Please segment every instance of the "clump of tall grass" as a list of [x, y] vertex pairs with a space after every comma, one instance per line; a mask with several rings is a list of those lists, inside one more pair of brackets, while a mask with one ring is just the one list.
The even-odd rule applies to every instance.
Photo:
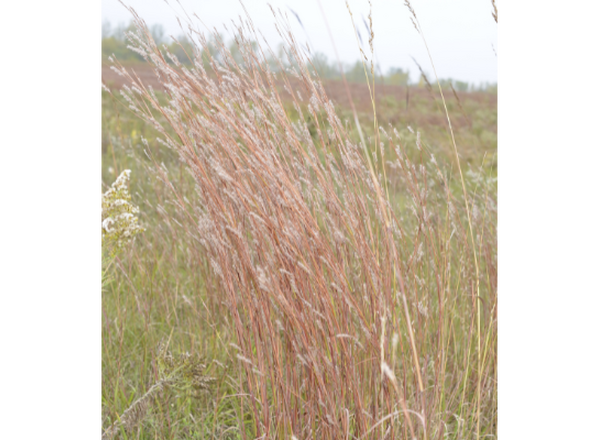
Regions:
[[[165, 104], [133, 74], [115, 61], [115, 69], [132, 83], [122, 92], [131, 109], [160, 133], [163, 146], [177, 153], [196, 183], [195, 200], [191, 203], [159, 165], [156, 170], [173, 190], [174, 201], [197, 227], [193, 234], [210, 269], [214, 312], [224, 311], [235, 333], [237, 404], [241, 438], [313, 438], [318, 439], [473, 438], [496, 433], [496, 305], [495, 184], [482, 170], [474, 170], [457, 184], [451, 171], [428, 153], [418, 132], [415, 145], [407, 145], [393, 128], [376, 127], [376, 136], [363, 142], [353, 138], [338, 116], [310, 62], [281, 16], [274, 13], [285, 46], [281, 59], [266, 45], [257, 44], [259, 37], [250, 18], [239, 19], [235, 40], [240, 57], [234, 57], [217, 35], [212, 36], [217, 48], [210, 48], [206, 35], [188, 22], [188, 39], [194, 42], [194, 52], [188, 54], [193, 67], [185, 67], [165, 49], [157, 47], [142, 19], [131, 9], [137, 30], [129, 34], [132, 48], [150, 62], [170, 99]], [[278, 85], [292, 95], [299, 121], [294, 121], [284, 109]], [[304, 114], [310, 114], [314, 133], [310, 132]]]

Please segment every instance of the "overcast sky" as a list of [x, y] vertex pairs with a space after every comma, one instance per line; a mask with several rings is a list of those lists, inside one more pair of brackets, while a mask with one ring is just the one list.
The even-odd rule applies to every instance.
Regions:
[[[491, 0], [413, 0], [411, 3], [418, 17], [431, 51], [438, 75], [442, 78], [451, 78], [476, 84], [497, 81], [497, 25], [491, 14], [492, 8]], [[373, 0], [373, 26], [375, 33], [374, 43], [377, 60], [385, 73], [391, 66], [410, 70], [412, 80], [418, 79], [418, 69], [411, 56], [415, 58], [432, 80], [433, 71], [423, 42], [411, 23], [409, 12], [402, 0]], [[289, 19], [297, 40], [304, 43], [308, 41], [314, 51], [326, 53], [330, 61], [335, 61], [335, 53], [319, 5], [319, 0], [271, 0], [269, 4], [288, 12]], [[330, 26], [341, 61], [350, 64], [359, 59], [359, 53], [350, 17], [344, 0], [320, 0]], [[179, 0], [189, 15], [196, 13], [209, 28], [215, 27], [224, 35], [229, 35], [222, 26], [244, 14], [239, 0]], [[182, 33], [176, 19], [181, 10], [176, 0], [170, 0], [168, 5], [164, 0], [123, 0], [133, 7], [149, 26], [159, 23], [163, 25], [167, 35], [177, 36]], [[275, 29], [273, 16], [265, 0], [246, 0], [245, 5], [255, 24], [274, 48], [281, 40]], [[116, 0], [102, 0], [102, 20], [108, 20], [114, 27], [120, 23], [127, 24], [130, 20], [130, 13]], [[349, 0], [356, 24], [368, 48], [367, 32], [362, 17], [368, 21], [369, 5], [367, 0]], [[304, 26], [304, 30], [291, 12], [290, 8], [296, 12]]]

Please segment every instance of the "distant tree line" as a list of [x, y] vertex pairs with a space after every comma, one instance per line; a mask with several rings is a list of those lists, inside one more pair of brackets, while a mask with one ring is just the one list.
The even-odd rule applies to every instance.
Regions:
[[[106, 20], [102, 26], [102, 58], [104, 62], [112, 55], [122, 62], [144, 62], [143, 56], [128, 48], [126, 33], [136, 31], [132, 23], [126, 26], [122, 24], [114, 27]], [[193, 59], [194, 53], [194, 47], [186, 36], [179, 36], [176, 41], [166, 35], [163, 27], [159, 24], [154, 24], [149, 29], [158, 47], [162, 49], [164, 44], [180, 63], [187, 65], [191, 64], [189, 57]], [[384, 74], [378, 65], [374, 66], [375, 82], [379, 84], [402, 86], [409, 85], [423, 87], [430, 82], [421, 71], [418, 82], [410, 82], [410, 71], [396, 67], [392, 67]], [[342, 78], [338, 63], [334, 61], [330, 61], [326, 55], [320, 52], [312, 53], [310, 63], [322, 79], [338, 80]], [[457, 91], [496, 91], [497, 84], [484, 83], [477, 86], [469, 83], [448, 78], [439, 80], [444, 90], [452, 87]], [[353, 64], [343, 64], [342, 68], [347, 81], [365, 83], [365, 71], [372, 82], [371, 65], [367, 64], [365, 69], [361, 61], [357, 61]], [[220, 55], [216, 49], [218, 44], [226, 44], [221, 36], [220, 41], [210, 40], [208, 48], [212, 56], [218, 59]], [[227, 46], [236, 61], [243, 64], [243, 60], [235, 42], [231, 41]], [[287, 59], [281, 46], [277, 54], [280, 62]], [[268, 60], [272, 69], [277, 70], [280, 65], [273, 59]], [[208, 64], [208, 54], [202, 54], [206, 65]], [[285, 68], [294, 67], [286, 64]]]

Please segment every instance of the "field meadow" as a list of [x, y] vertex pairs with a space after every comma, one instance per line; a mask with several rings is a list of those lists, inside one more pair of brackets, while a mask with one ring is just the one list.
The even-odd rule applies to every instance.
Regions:
[[[135, 29], [130, 35], [130, 45], [148, 61], [120, 63], [117, 58], [103, 62], [102, 121], [102, 177], [106, 206], [103, 222], [102, 327], [102, 438], [145, 439], [480, 439], [497, 437], [497, 91], [457, 91], [446, 86], [441, 97], [437, 82], [397, 85], [366, 81], [360, 83], [321, 78], [280, 19], [286, 44], [283, 58], [256, 43], [250, 18], [246, 17], [237, 29], [236, 50], [190, 31], [190, 40], [196, 42], [187, 65], [157, 46], [144, 23], [133, 13]], [[135, 219], [134, 232], [120, 234], [118, 220]]]

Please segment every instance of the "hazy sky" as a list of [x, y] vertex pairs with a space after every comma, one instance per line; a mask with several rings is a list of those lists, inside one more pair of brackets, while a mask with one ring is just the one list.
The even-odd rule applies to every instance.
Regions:
[[[419, 19], [440, 78], [451, 78], [477, 84], [497, 81], [497, 25], [491, 14], [492, 8], [491, 0], [413, 0], [411, 3]], [[373, 26], [375, 33], [374, 43], [376, 59], [385, 73], [389, 67], [399, 67], [410, 70], [412, 80], [418, 79], [418, 69], [411, 56], [416, 59], [432, 80], [433, 72], [423, 41], [411, 23], [409, 12], [403, 0], [373, 0]], [[326, 53], [331, 63], [336, 58], [319, 5], [319, 0], [270, 0], [270, 5], [287, 12], [292, 28], [298, 41], [303, 42], [308, 41], [314, 51]], [[349, 64], [359, 59], [359, 52], [349, 13], [343, 0], [320, 0], [330, 26], [341, 61]], [[232, 35], [223, 29], [223, 23], [229, 24], [244, 13], [238, 0], [179, 0], [189, 15], [196, 13], [209, 28], [215, 27], [224, 35]], [[183, 16], [176, 0], [169, 0], [169, 5], [163, 0], [123, 0], [133, 7], [149, 26], [158, 23], [162, 24], [167, 35], [177, 36], [182, 33], [176, 19], [178, 14]], [[273, 16], [265, 0], [248, 0], [244, 3], [254, 22], [275, 49], [281, 40], [275, 29]], [[102, 21], [107, 20], [114, 26], [120, 23], [127, 24], [131, 15], [117, 0], [102, 0]], [[368, 0], [348, 0], [356, 23], [365, 45], [368, 50], [368, 36], [362, 17], [368, 21], [369, 5]], [[288, 8], [294, 9], [304, 25], [304, 31]]]

